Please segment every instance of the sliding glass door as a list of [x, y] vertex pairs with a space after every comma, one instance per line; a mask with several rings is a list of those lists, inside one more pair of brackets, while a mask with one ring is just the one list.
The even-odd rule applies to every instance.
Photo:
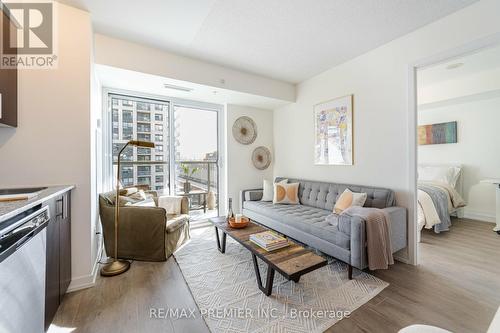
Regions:
[[163, 195], [176, 195], [185, 196], [190, 199], [190, 213], [194, 219], [202, 219], [218, 215], [220, 187], [220, 150], [221, 144], [220, 127], [222, 107], [217, 105], [174, 99], [136, 96], [136, 94], [116, 92], [106, 92], [107, 100], [105, 123], [110, 150], [111, 164], [107, 173], [112, 179], [116, 179], [118, 153], [129, 140], [139, 140], [153, 142], [156, 148], [127, 147], [121, 157], [120, 179], [123, 187], [139, 185], [157, 191]]
[[211, 109], [181, 105], [173, 105], [175, 143], [173, 151], [175, 171], [174, 172], [175, 194], [189, 196], [192, 209], [197, 211], [197, 215], [193, 213], [193, 219], [218, 216], [218, 201], [219, 185], [218, 158], [219, 154], [218, 143], [218, 112]]

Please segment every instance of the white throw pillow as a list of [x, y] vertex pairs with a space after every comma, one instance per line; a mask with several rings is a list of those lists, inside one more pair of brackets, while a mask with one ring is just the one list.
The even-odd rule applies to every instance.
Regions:
[[334, 213], [341, 214], [343, 211], [352, 206], [363, 206], [366, 201], [367, 197], [367, 193], [359, 193], [353, 192], [347, 188], [337, 199], [334, 208]]
[[[263, 184], [263, 195], [261, 201], [273, 201], [274, 195], [274, 183], [271, 181], [264, 179]], [[288, 181], [288, 179], [284, 179], [277, 183], [285, 183], [285, 185]]]
[[461, 171], [460, 167], [440, 166], [418, 166], [418, 181], [433, 181], [448, 183], [451, 187], [455, 188], [458, 179]]

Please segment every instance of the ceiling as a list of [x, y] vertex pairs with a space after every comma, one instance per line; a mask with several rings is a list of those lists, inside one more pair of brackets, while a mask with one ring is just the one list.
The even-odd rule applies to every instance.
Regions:
[[478, 0], [281, 0], [150, 0], [146, 1], [124, 0], [58, 0], [63, 3], [87, 10], [91, 13], [96, 32], [144, 44], [201, 60], [293, 83], [300, 82], [449, 14]]
[[[121, 90], [153, 96], [164, 97], [172, 97], [211, 103], [220, 104], [231, 104], [244, 105], [264, 109], [273, 110], [289, 103], [285, 101], [256, 95], [218, 88], [211, 87], [194, 83], [166, 78], [159, 76], [102, 65], [96, 65], [96, 70], [99, 80], [103, 87]], [[181, 91], [176, 89], [166, 88], [165, 84], [192, 90], [190, 91]]]
[[[456, 79], [489, 70], [500, 68], [500, 46], [482, 49], [477, 52], [452, 59], [442, 63], [418, 71], [418, 82], [419, 86], [431, 85], [438, 82]], [[461, 64], [459, 67], [448, 69], [449, 66], [457, 65]]]

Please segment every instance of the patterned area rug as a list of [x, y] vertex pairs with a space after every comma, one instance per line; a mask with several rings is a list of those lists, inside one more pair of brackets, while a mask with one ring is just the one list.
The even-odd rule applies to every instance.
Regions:
[[[369, 274], [354, 270], [354, 280], [347, 280], [347, 265], [330, 258], [327, 266], [302, 276], [299, 283], [288, 281], [276, 272], [271, 296], [267, 297], [258, 289], [252, 259], [250, 252], [227, 236], [226, 254], [222, 254], [217, 249], [214, 228], [209, 228], [202, 233], [194, 236], [191, 241], [175, 253], [175, 257], [204, 319], [212, 332], [322, 332], [374, 297], [389, 284]], [[259, 267], [265, 284], [266, 265], [261, 262]]]

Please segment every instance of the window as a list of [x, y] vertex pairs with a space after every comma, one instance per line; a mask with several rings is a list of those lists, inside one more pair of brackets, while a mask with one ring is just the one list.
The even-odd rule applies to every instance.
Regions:
[[134, 181], [134, 171], [132, 166], [122, 166], [121, 171], [121, 175], [122, 185], [124, 186], [128, 186], [133, 185]]
[[112, 113], [112, 120], [113, 124], [119, 122], [119, 110], [115, 108], [113, 108]]
[[156, 155], [155, 157], [155, 161], [163, 161], [163, 155]]
[[138, 161], [151, 161], [151, 156], [149, 155], [138, 155], [137, 158]]
[[117, 127], [113, 127], [112, 133], [113, 137], [113, 139], [118, 139], [119, 137], [119, 131]]
[[151, 135], [149, 134], [138, 133], [137, 135], [137, 139], [141, 141], [151, 141]]
[[163, 121], [163, 114], [159, 114], [157, 112], [155, 115], [155, 120], [158, 121]]
[[145, 111], [149, 111], [150, 109], [150, 104], [148, 103], [138, 102], [137, 105], [137, 110], [140, 111], [138, 110]]
[[162, 104], [155, 104], [155, 110], [158, 111], [163, 111], [164, 109], [164, 105]]
[[137, 153], [143, 155], [149, 155], [151, 152], [151, 148], [145, 148], [139, 147], [141, 148], [137, 148]]
[[155, 171], [156, 173], [160, 173], [164, 171], [164, 166], [162, 165], [156, 165], [155, 167]]
[[161, 144], [156, 144], [155, 147], [155, 151], [160, 153], [163, 152], [163, 145]]
[[137, 172], [138, 176], [150, 176], [151, 174], [151, 166], [146, 166], [142, 165], [141, 167], [141, 165], [137, 167]]
[[132, 123], [133, 121], [133, 116], [132, 111], [123, 111], [122, 114], [122, 118], [124, 123]]
[[140, 125], [138, 122], [137, 127], [137, 132], [147, 132], [147, 133], [151, 132], [151, 125], [149, 124], [144, 124], [140, 123]]
[[137, 112], [137, 121], [140, 122], [150, 122], [151, 120], [150, 114], [148, 113], [141, 112]]
[[155, 182], [158, 183], [163, 183], [164, 179], [163, 175], [156, 175], [155, 178]]
[[[121, 159], [123, 161], [132, 161], [133, 157], [133, 148], [129, 146], [122, 152]], [[114, 143], [113, 146], [113, 161], [118, 161], [117, 156], [120, 150], [123, 148], [124, 144], [118, 143]]]
[[133, 106], [133, 102], [130, 100], [122, 100], [122, 106]]
[[158, 142], [162, 142], [163, 140], [163, 135], [161, 134], [155, 134], [155, 141]]
[[163, 131], [163, 125], [159, 124], [155, 124], [155, 131], [161, 131], [159, 132]]
[[155, 188], [157, 191], [165, 189], [164, 188], [164, 186], [162, 185], [159, 185], [155, 186]]
[[139, 177], [137, 177], [137, 184], [140, 185], [151, 185], [151, 177], [147, 177], [141, 176]]

